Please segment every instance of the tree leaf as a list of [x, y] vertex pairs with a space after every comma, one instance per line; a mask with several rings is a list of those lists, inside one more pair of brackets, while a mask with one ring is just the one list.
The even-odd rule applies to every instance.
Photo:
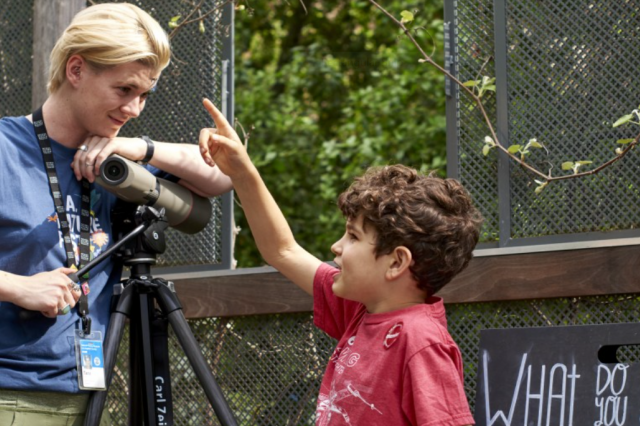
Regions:
[[493, 146], [487, 144], [483, 146], [483, 150], [482, 151], [484, 156], [486, 156], [488, 155], [490, 151]]
[[572, 170], [574, 166], [574, 163], [572, 162], [563, 162], [561, 166], [562, 168], [562, 170]]
[[466, 82], [465, 83], [464, 81], [463, 86], [468, 87], [474, 87], [480, 84], [481, 81], [479, 80], [471, 80]]
[[508, 148], [508, 152], [512, 154], [514, 154], [520, 151], [522, 147], [521, 145], [512, 145]]
[[405, 10], [400, 13], [401, 17], [401, 23], [405, 24], [413, 21], [414, 19], [414, 15], [413, 13], [406, 10]]
[[485, 86], [495, 83], [496, 79], [495, 77], [483, 76], [482, 81], [482, 85]]
[[[536, 194], [540, 194], [548, 184], [548, 182], [540, 182], [538, 186], [536, 187], [535, 192]], [[535, 181], [538, 182], [540, 181]]]
[[576, 164], [583, 165], [588, 165], [593, 163], [593, 161], [585, 160], [581, 160], [583, 161], [577, 161]]
[[621, 144], [628, 144], [634, 141], [636, 139], [632, 138], [628, 138], [630, 139], [620, 139], [616, 141], [616, 143]]
[[532, 140], [529, 142], [529, 146], [535, 148], [543, 148], [542, 144], [534, 140]]
[[628, 114], [620, 118], [614, 123], [612, 127], [617, 127], [627, 123], [633, 119], [633, 114]]

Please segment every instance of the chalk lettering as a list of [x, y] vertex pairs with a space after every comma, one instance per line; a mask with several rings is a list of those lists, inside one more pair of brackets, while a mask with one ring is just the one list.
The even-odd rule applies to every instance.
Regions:
[[514, 414], [518, 395], [522, 381], [524, 371], [527, 357], [527, 353], [523, 354], [517, 379], [512, 399], [508, 417], [505, 417], [504, 413], [500, 410], [496, 412], [495, 416], [491, 417], [489, 390], [488, 367], [488, 351], [483, 351], [484, 389], [485, 394], [486, 420], [487, 426], [492, 426], [500, 417], [504, 422], [505, 426], [511, 426], [511, 422]]
[[[551, 423], [551, 418], [553, 411], [553, 399], [558, 400], [560, 404], [560, 417], [559, 415], [560, 422], [558, 426], [564, 426], [565, 412], [565, 407], [567, 403], [572, 404], [572, 401], [567, 402], [566, 397], [566, 387], [567, 369], [565, 365], [561, 364], [556, 364], [550, 369], [549, 388], [549, 393], [547, 403], [547, 418], [546, 425], [549, 426]], [[559, 385], [560, 389], [560, 393], [554, 393], [554, 386], [557, 369], [561, 371], [560, 381], [561, 380]]]
[[[527, 353], [522, 355], [520, 366], [511, 400], [511, 405], [507, 414], [501, 409], [492, 414], [490, 401], [488, 367], [489, 355], [485, 350], [482, 355], [486, 421], [487, 426], [499, 425], [510, 426], [521, 425], [519, 424], [542, 426], [546, 408], [546, 417], [545, 426], [573, 426], [576, 385], [576, 380], [581, 376], [576, 373], [577, 367], [573, 363], [570, 370], [565, 364], [557, 363], [550, 368], [547, 378], [547, 365], [541, 365], [539, 372], [534, 371], [533, 365], [527, 365]], [[526, 383], [524, 399], [525, 404], [523, 421], [514, 420], [518, 398], [526, 374]], [[534, 390], [536, 378], [539, 383], [538, 387]], [[531, 408], [537, 403], [537, 410]]]
[[542, 366], [540, 378], [540, 389], [539, 393], [533, 393], [531, 389], [531, 382], [532, 376], [531, 371], [532, 367], [530, 365], [527, 370], [527, 383], [526, 394], [525, 415], [525, 419], [529, 419], [529, 406], [531, 400], [538, 400], [538, 421], [537, 426], [541, 426], [541, 420], [543, 417], [543, 399], [545, 383], [545, 366]]
[[[612, 367], [604, 364], [599, 364], [596, 379], [596, 392], [595, 405], [598, 409], [599, 419], [594, 422], [594, 426], [621, 426], [625, 424], [628, 399], [627, 395], [623, 398], [620, 396], [626, 386], [628, 365], [616, 364]], [[605, 396], [605, 391], [609, 394]]]

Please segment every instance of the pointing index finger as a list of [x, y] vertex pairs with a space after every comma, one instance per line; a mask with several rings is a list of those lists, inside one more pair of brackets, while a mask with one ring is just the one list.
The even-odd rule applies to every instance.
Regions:
[[213, 119], [215, 123], [217, 128], [221, 129], [230, 127], [230, 126], [225, 117], [215, 106], [208, 98], [203, 99], [203, 104]]

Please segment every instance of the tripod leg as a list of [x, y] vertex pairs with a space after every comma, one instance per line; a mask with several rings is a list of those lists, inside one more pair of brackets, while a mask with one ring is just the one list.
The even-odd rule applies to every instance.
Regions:
[[182, 348], [190, 363], [222, 426], [236, 426], [237, 424], [232, 412], [228, 405], [220, 388], [215, 379], [185, 318], [176, 295], [169, 288], [164, 285], [160, 285], [157, 292], [158, 300], [170, 323]]
[[237, 425], [236, 421], [231, 410], [225, 401], [224, 396], [211, 371], [202, 353], [198, 344], [191, 331], [181, 310], [175, 311], [168, 315], [169, 321], [190, 363], [222, 426], [233, 426]]
[[142, 325], [139, 300], [135, 301], [138, 302], [132, 304], [129, 327], [129, 402], [129, 425], [144, 425], [143, 389], [142, 346], [138, 343], [142, 341]]
[[[119, 292], [123, 292], [119, 295], [115, 294], [114, 297], [118, 297], [117, 305], [110, 318], [110, 322], [105, 339], [104, 349], [106, 381], [107, 390], [111, 381], [119, 347], [124, 330], [126, 318], [130, 311], [130, 305], [132, 289], [129, 286], [123, 288], [121, 284], [114, 289], [114, 293]], [[98, 426], [102, 415], [107, 396], [107, 391], [92, 391], [89, 401], [85, 416], [84, 426]]]
[[153, 298], [146, 294], [139, 294], [140, 301], [141, 335], [142, 354], [143, 356], [141, 368], [143, 372], [142, 382], [142, 392], [145, 414], [145, 426], [157, 426], [155, 399], [153, 391], [154, 386], [153, 381], [154, 376], [153, 367], [153, 353], [152, 355], [153, 346], [151, 340], [151, 325], [149, 321], [153, 304]]

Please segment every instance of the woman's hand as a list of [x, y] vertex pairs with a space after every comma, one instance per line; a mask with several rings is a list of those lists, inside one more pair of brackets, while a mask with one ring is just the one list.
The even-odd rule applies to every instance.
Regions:
[[89, 136], [78, 149], [71, 166], [77, 179], [85, 178], [91, 182], [95, 182], [95, 177], [99, 174], [101, 164], [112, 154], [118, 154], [126, 158], [134, 161], [143, 159], [147, 151], [147, 144], [143, 139], [137, 138], [125, 138], [121, 137], [111, 138], [107, 138], [96, 136]]
[[81, 288], [71, 280], [68, 275], [75, 272], [74, 269], [63, 267], [52, 271], [39, 273], [29, 277], [20, 277], [14, 281], [12, 292], [14, 296], [9, 301], [25, 309], [35, 311], [39, 311], [48, 318], [55, 318], [57, 315], [66, 313], [64, 310], [68, 304], [70, 310], [75, 306], [81, 295]]

